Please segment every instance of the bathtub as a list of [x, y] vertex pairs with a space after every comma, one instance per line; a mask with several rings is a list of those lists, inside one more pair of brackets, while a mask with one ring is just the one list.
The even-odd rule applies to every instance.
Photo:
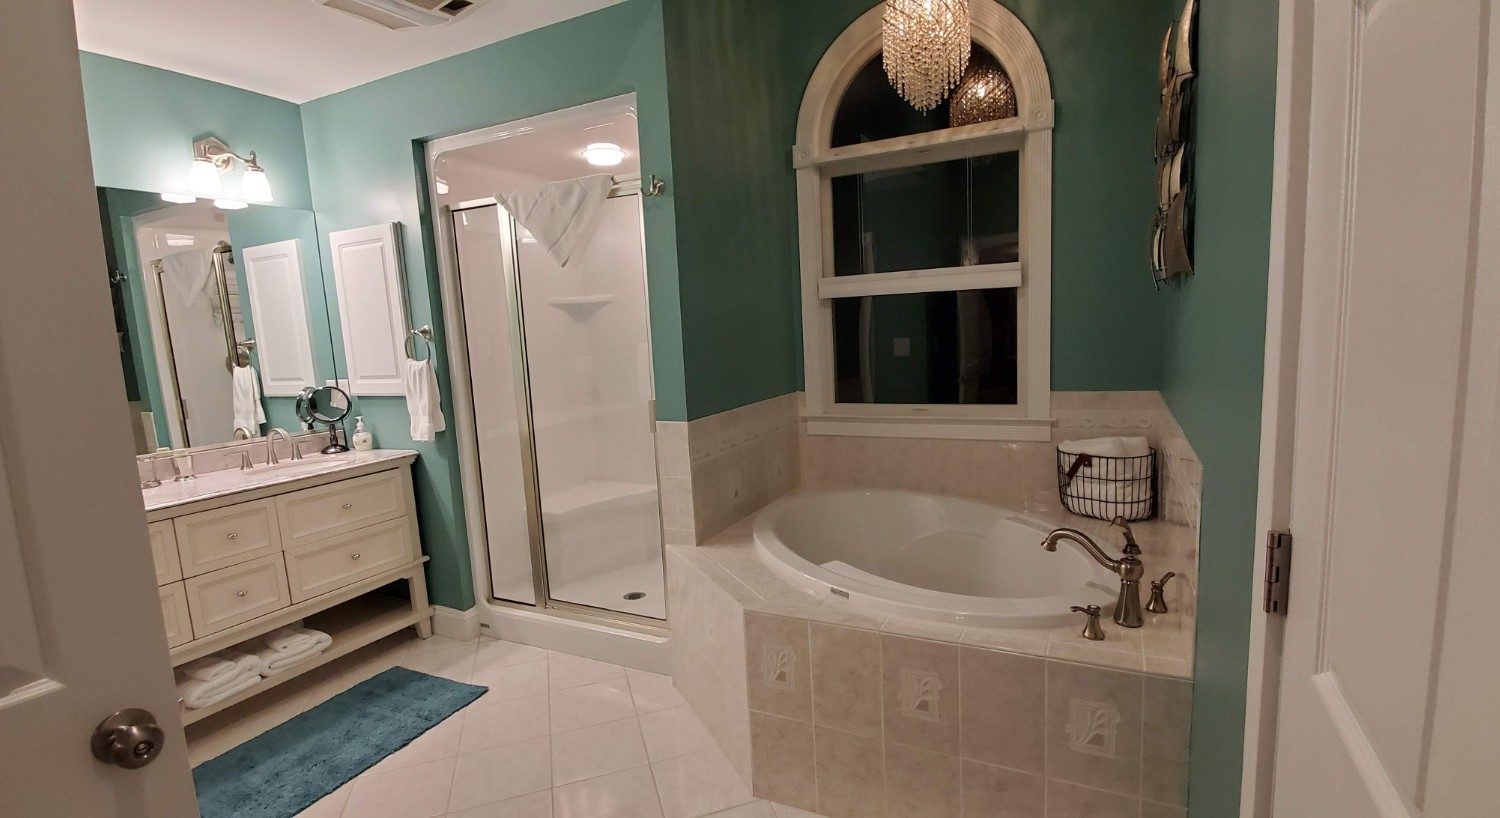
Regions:
[[879, 489], [799, 493], [785, 497], [759, 512], [754, 522], [754, 545], [761, 560], [783, 578], [814, 594], [846, 596], [854, 607], [878, 615], [892, 615], [982, 627], [1039, 628], [1082, 623], [1082, 616], [1069, 611], [1070, 606], [1096, 604], [1111, 613], [1119, 579], [1066, 540], [1055, 553], [1046, 552], [1039, 544], [1053, 526], [1035, 518], [997, 506], [935, 494]]

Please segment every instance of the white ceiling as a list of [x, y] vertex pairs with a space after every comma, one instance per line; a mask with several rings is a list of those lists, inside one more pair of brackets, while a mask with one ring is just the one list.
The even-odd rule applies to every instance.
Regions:
[[393, 31], [308, 0], [74, 0], [80, 49], [155, 66], [301, 103], [615, 4], [621, 0], [489, 0], [462, 19], [439, 26]]

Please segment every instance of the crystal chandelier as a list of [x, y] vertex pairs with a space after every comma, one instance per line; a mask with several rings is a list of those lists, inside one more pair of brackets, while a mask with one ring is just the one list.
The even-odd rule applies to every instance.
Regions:
[[1010, 118], [1017, 116], [1017, 100], [1013, 83], [1004, 68], [982, 51], [976, 53], [957, 88], [953, 93], [949, 108], [950, 127], [955, 127]]
[[899, 94], [918, 110], [925, 112], [937, 108], [960, 80], [968, 63], [971, 45], [969, 0], [886, 0], [883, 18], [883, 62], [888, 77]]

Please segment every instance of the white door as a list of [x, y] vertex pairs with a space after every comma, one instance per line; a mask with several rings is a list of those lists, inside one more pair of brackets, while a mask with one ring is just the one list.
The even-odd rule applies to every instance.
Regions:
[[[190, 818], [197, 815], [134, 468], [112, 320], [83, 113], [80, 70], [70, 4], [0, 4], [0, 111], [27, 111], [0, 128], [0, 240], [9, 252], [0, 274], [0, 483], [0, 733], [6, 750], [0, 764], [0, 815], [45, 818]], [[152, 711], [165, 734], [161, 754], [145, 767], [128, 770], [93, 759], [89, 736], [104, 717], [128, 707]]]
[[[1287, 233], [1304, 241], [1290, 505], [1294, 549], [1276, 736], [1273, 813], [1276, 817], [1498, 815], [1494, 799], [1470, 800], [1476, 784], [1492, 788], [1500, 760], [1464, 751], [1446, 719], [1466, 716], [1474, 735], [1461, 741], [1494, 746], [1477, 721], [1494, 722], [1497, 676], [1469, 677], [1463, 667], [1494, 651], [1492, 634], [1457, 641], [1469, 620], [1493, 621], [1484, 609], [1455, 607], [1464, 578], [1453, 569], [1495, 549], [1471, 523], [1493, 518], [1496, 503], [1494, 349], [1493, 261], [1475, 250], [1500, 235], [1478, 209], [1481, 137], [1500, 128], [1483, 120], [1487, 15], [1484, 0], [1320, 0], [1294, 3], [1304, 103], [1291, 117], [1292, 142], [1305, 137], [1305, 209]], [[1476, 694], [1487, 706], [1463, 715], [1454, 689]]]

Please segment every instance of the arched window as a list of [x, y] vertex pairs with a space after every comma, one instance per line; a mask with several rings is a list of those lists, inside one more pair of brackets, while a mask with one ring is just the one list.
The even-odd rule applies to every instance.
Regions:
[[900, 98], [886, 79], [881, 60], [881, 7], [874, 8], [849, 27], [827, 51], [808, 84], [801, 109], [794, 160], [797, 167], [808, 426], [809, 433], [1028, 440], [1050, 440], [1050, 247], [1053, 102], [1045, 62], [1030, 32], [1011, 12], [992, 0], [974, 0], [971, 7], [973, 49], [964, 82], [937, 110], [921, 114]]

